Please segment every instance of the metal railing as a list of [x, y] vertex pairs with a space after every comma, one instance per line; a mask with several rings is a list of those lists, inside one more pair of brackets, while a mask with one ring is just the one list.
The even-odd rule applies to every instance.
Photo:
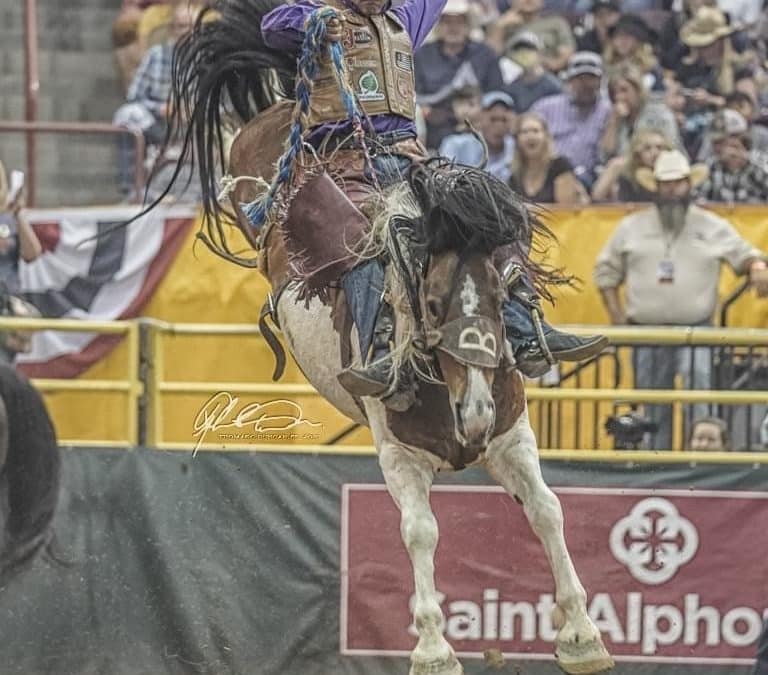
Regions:
[[35, 202], [36, 178], [36, 164], [34, 134], [38, 133], [59, 134], [84, 134], [117, 136], [128, 135], [132, 137], [135, 149], [134, 158], [134, 198], [136, 203], [142, 203], [145, 177], [144, 165], [146, 148], [144, 136], [141, 131], [106, 123], [93, 123], [22, 121], [0, 120], [0, 132], [6, 133], [17, 132], [25, 132], [27, 136], [27, 200], [29, 206], [34, 206]]
[[110, 446], [132, 448], [139, 443], [139, 416], [140, 400], [144, 393], [144, 385], [139, 378], [140, 347], [139, 342], [139, 323], [134, 321], [99, 321], [64, 319], [29, 319], [0, 317], [0, 330], [18, 330], [27, 331], [50, 330], [83, 333], [91, 332], [106, 335], [118, 335], [127, 338], [127, 362], [124, 379], [75, 379], [33, 378], [32, 383], [43, 393], [62, 392], [113, 392], [122, 394], [125, 398], [123, 409], [125, 414], [125, 436], [123, 440], [90, 440], [59, 438], [60, 445], [94, 446], [105, 447]]
[[[146, 319], [131, 321], [102, 322], [70, 320], [0, 318], [0, 328], [92, 332], [128, 336], [125, 379], [34, 379], [34, 384], [44, 392], [115, 392], [125, 395], [125, 439], [118, 441], [80, 441], [76, 439], [61, 439], [63, 445], [132, 446], [142, 443], [159, 449], [191, 451], [196, 445], [191, 433], [188, 440], [172, 441], [167, 439], [164, 407], [171, 396], [188, 395], [209, 397], [220, 391], [257, 397], [320, 397], [315, 389], [306, 383], [276, 384], [270, 382], [194, 381], [166, 378], [165, 364], [169, 337], [226, 336], [250, 339], [259, 335], [258, 328], [249, 324], [176, 324]], [[667, 449], [620, 451], [600, 447], [600, 442], [579, 443], [582, 436], [572, 430], [592, 424], [592, 434], [600, 431], [603, 412], [628, 403], [666, 403], [678, 406], [694, 403], [734, 406], [767, 405], [766, 391], [735, 391], [731, 388], [708, 390], [642, 390], [626, 387], [584, 385], [587, 377], [595, 382], [598, 360], [581, 366], [582, 385], [573, 387], [535, 386], [530, 382], [526, 390], [533, 420], [538, 406], [544, 407], [533, 427], [542, 446], [541, 458], [577, 461], [740, 463], [759, 464], [768, 463], [768, 453], [750, 452], [671, 452]], [[610, 337], [614, 351], [641, 345], [709, 346], [719, 350], [768, 348], [768, 331], [727, 329], [657, 329], [611, 328], [604, 331]], [[297, 444], [271, 443], [226, 443], [226, 450], [273, 451], [293, 453], [372, 454], [374, 449], [367, 445], [336, 445], [335, 440], [344, 434], [337, 433], [319, 443]], [[200, 444], [202, 450], [222, 449], [221, 442]], [[608, 374], [619, 383], [628, 376], [622, 371], [617, 378], [614, 372]], [[562, 410], [565, 405], [573, 406], [568, 416]], [[596, 406], [588, 411], [579, 411], [580, 406]], [[583, 328], [573, 327], [574, 332], [590, 332]]]

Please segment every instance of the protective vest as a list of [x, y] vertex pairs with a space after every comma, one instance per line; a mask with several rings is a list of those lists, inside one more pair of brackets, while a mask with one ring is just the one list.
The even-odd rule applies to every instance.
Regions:
[[[396, 114], [411, 120], [415, 119], [415, 87], [412, 45], [408, 33], [393, 13], [368, 17], [358, 14], [350, 9], [339, 0], [329, 0], [327, 4], [337, 9], [344, 17], [344, 36], [342, 42], [350, 83], [359, 101], [367, 115]], [[315, 80], [310, 102], [309, 121], [310, 126], [347, 119], [347, 115], [329, 58], [325, 55], [321, 58], [318, 76]]]

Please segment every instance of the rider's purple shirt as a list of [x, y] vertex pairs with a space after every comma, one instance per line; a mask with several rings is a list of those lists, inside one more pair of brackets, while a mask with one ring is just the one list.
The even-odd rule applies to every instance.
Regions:
[[[265, 43], [270, 47], [278, 50], [298, 53], [304, 34], [304, 24], [310, 13], [324, 4], [314, 0], [299, 0], [292, 4], [284, 4], [274, 9], [263, 18], [261, 28]], [[447, 0], [406, 0], [403, 4], [391, 10], [407, 31], [415, 51], [423, 42], [440, 16]], [[395, 130], [410, 130], [416, 135], [415, 123], [395, 114], [381, 114], [370, 117], [377, 133]], [[310, 133], [309, 140], [323, 137], [331, 131], [344, 136], [352, 131], [348, 121], [320, 125]], [[354, 5], [346, 1], [354, 9]]]

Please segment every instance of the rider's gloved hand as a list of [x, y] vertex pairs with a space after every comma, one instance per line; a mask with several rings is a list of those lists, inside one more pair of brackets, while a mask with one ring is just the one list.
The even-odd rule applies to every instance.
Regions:
[[343, 23], [337, 18], [332, 18], [326, 22], [326, 42], [331, 43], [336, 43], [341, 41], [343, 37]]

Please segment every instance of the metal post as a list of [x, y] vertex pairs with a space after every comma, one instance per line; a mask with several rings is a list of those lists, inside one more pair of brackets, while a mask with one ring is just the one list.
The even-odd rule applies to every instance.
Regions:
[[[26, 0], [24, 12], [25, 26], [25, 82], [26, 86], [25, 97], [25, 119], [29, 122], [37, 121], [38, 105], [38, 95], [40, 87], [38, 59], [38, 47], [37, 14], [36, 0]], [[36, 137], [34, 131], [28, 130], [26, 134], [26, 154], [27, 168], [26, 185], [27, 203], [31, 206], [35, 205], [36, 177]]]

